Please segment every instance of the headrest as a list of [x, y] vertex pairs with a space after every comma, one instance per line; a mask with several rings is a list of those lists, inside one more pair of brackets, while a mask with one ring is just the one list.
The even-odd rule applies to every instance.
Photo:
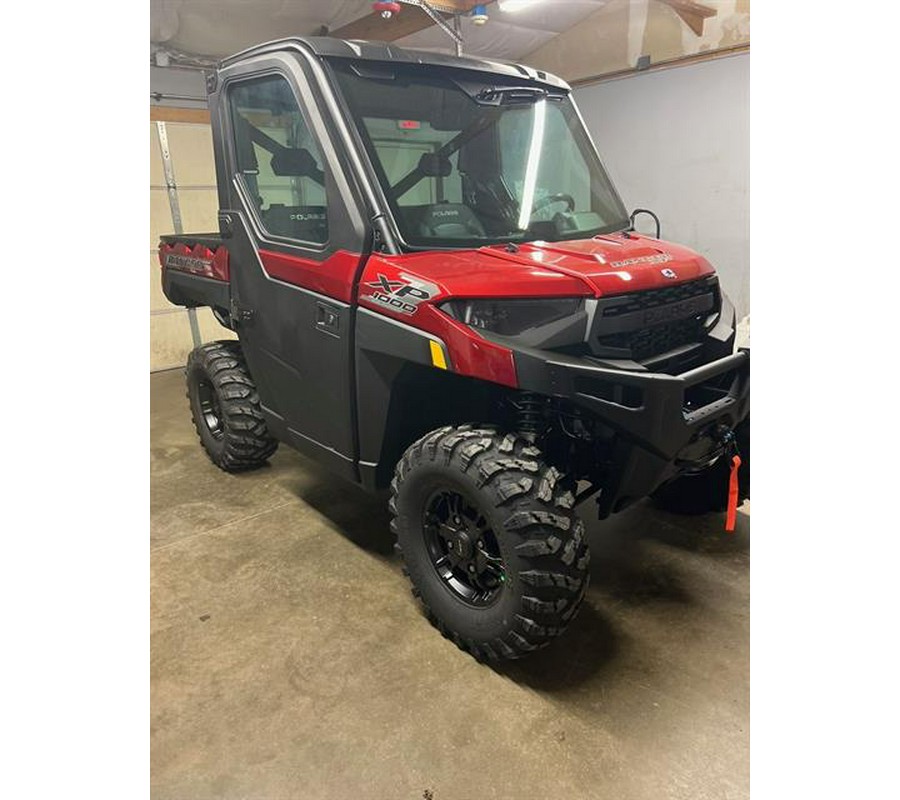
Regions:
[[422, 175], [429, 177], [446, 177], [450, 175], [452, 169], [452, 165], [449, 158], [433, 153], [423, 153], [419, 161], [418, 170]]
[[273, 155], [270, 164], [272, 171], [276, 176], [291, 177], [311, 177], [320, 173], [317, 163], [309, 151], [304, 148], [284, 148]]
[[261, 217], [266, 230], [273, 234], [306, 241], [321, 242], [327, 241], [328, 235], [327, 213], [324, 206], [286, 206], [282, 204], [273, 204], [267, 209], [261, 210]]

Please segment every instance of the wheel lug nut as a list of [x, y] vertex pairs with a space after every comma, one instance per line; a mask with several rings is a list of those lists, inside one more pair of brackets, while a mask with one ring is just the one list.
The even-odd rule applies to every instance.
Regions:
[[484, 547], [484, 541], [479, 539], [477, 543], [477, 544], [479, 548]]
[[468, 567], [468, 569], [470, 572], [474, 572], [475, 570], [475, 569], [474, 565], [470, 564]]

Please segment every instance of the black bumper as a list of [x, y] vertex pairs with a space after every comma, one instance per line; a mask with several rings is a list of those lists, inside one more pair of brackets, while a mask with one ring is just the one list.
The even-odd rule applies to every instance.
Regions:
[[617, 433], [612, 480], [605, 482], [599, 501], [601, 517], [625, 507], [710, 454], [718, 446], [712, 433], [720, 424], [734, 428], [749, 415], [749, 392], [750, 352], [745, 349], [676, 375], [622, 370], [596, 365], [584, 359], [563, 356], [548, 358], [546, 351], [518, 350], [515, 355], [520, 389], [567, 399]]

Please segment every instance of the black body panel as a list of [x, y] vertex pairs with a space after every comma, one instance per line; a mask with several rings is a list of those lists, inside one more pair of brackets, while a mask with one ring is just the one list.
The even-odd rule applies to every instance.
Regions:
[[401, 48], [386, 43], [371, 41], [350, 41], [327, 37], [293, 37], [262, 44], [240, 52], [223, 60], [221, 66], [226, 67], [240, 62], [253, 55], [283, 50], [292, 47], [301, 47], [319, 57], [429, 65], [437, 67], [447, 67], [491, 73], [501, 76], [529, 80], [549, 88], [569, 90], [568, 84], [553, 74], [514, 63], [495, 59], [487, 59], [470, 56], [453, 56], [443, 53]]
[[[259, 392], [271, 434], [318, 460], [344, 477], [357, 482], [357, 456], [352, 304], [269, 276], [263, 266], [260, 249], [303, 259], [306, 264], [322, 264], [338, 250], [360, 253], [361, 269], [371, 236], [365, 220], [368, 215], [332, 119], [322, 106], [322, 92], [312, 68], [293, 54], [268, 52], [220, 70], [210, 100], [220, 204], [219, 222], [231, 259], [232, 319]], [[250, 201], [247, 182], [239, 175], [232, 116], [229, 112], [230, 88], [258, 78], [274, 76], [286, 80], [321, 155], [328, 216], [328, 241], [322, 244], [300, 242], [266, 233], [257, 206]], [[322, 326], [323, 315], [330, 323]]]
[[[351, 312], [348, 304], [272, 278], [266, 274], [243, 214], [229, 211], [234, 234], [229, 246], [234, 262], [240, 266], [231, 271], [235, 307], [250, 318], [234, 318], [234, 323], [273, 435], [290, 443], [306, 454], [321, 460], [344, 477], [356, 481], [351, 374]], [[337, 319], [338, 334], [325, 331], [317, 324], [319, 309], [324, 304]]]
[[370, 490], [384, 488], [389, 482], [396, 461], [407, 445], [417, 437], [447, 422], [451, 417], [458, 422], [487, 419], [491, 409], [491, 400], [494, 390], [491, 385], [434, 368], [429, 343], [436, 342], [443, 351], [444, 345], [436, 337], [392, 319], [361, 308], [356, 313], [356, 377], [359, 394], [359, 466], [361, 482]]
[[[674, 460], [701, 427], [713, 421], [724, 422], [733, 427], [745, 417], [749, 409], [749, 350], [743, 350], [678, 375], [630, 372], [588, 365], [581, 360], [553, 357], [539, 351], [516, 351], [515, 358], [521, 389], [569, 398], [613, 427], [625, 433], [643, 447], [667, 460]], [[721, 396], [686, 412], [692, 403], [689, 390], [724, 376], [728, 378], [728, 387], [721, 390]]]
[[162, 273], [163, 291], [168, 300], [174, 304], [189, 308], [203, 306], [228, 310], [230, 306], [231, 291], [229, 283], [223, 281], [172, 269], [164, 269]]
[[719, 425], [734, 428], [750, 414], [750, 350], [742, 350], [677, 375], [617, 370], [593, 365], [584, 360], [549, 354], [545, 351], [518, 349], [514, 355], [521, 389], [566, 399], [617, 433], [613, 468], [608, 473], [614, 480], [605, 486], [598, 501], [601, 516], [606, 516], [649, 494], [660, 484], [673, 477], [704, 453], [712, 453], [718, 448], [714, 432]]

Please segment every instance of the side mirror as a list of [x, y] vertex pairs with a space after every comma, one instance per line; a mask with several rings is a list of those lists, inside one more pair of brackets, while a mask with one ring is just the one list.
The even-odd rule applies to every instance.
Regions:
[[659, 239], [661, 230], [660, 221], [657, 215], [652, 211], [648, 209], [637, 208], [630, 214], [631, 230], [634, 230], [634, 222], [636, 217], [640, 214], [646, 214], [652, 217], [655, 222], [656, 228], [656, 238]]

